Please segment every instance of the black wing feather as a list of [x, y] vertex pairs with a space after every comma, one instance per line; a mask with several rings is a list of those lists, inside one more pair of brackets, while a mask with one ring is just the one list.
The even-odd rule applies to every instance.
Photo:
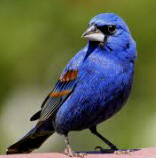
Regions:
[[[59, 79], [51, 93], [49, 93], [49, 94], [44, 101], [41, 106], [41, 110], [36, 113], [32, 116], [30, 120], [33, 121], [39, 119], [39, 122], [42, 122], [54, 116], [59, 108], [64, 102], [71, 94], [73, 92], [74, 88], [75, 87], [78, 80], [77, 77], [77, 70], [69, 70], [71, 71], [66, 71], [68, 72], [64, 75], [65, 77], [61, 79]], [[74, 77], [73, 75], [75, 75], [75, 79]]]

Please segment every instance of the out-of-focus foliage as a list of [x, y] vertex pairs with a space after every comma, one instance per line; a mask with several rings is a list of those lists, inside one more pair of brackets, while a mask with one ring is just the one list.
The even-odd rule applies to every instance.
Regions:
[[[87, 43], [80, 38], [82, 33], [86, 28], [89, 20], [95, 15], [102, 12], [114, 12], [120, 15], [127, 22], [134, 37], [137, 42], [138, 52], [138, 58], [136, 66], [135, 79], [133, 91], [130, 100], [120, 113], [104, 123], [100, 125], [99, 130], [121, 148], [138, 148], [148, 146], [156, 145], [156, 99], [155, 95], [156, 83], [156, 65], [155, 61], [156, 55], [156, 22], [155, 18], [156, 12], [156, 0], [131, 0], [127, 1], [119, 0], [80, 0], [76, 1], [72, 0], [23, 0], [0, 0], [0, 75], [0, 111], [1, 131], [0, 138], [1, 142], [0, 149], [1, 153], [4, 153], [7, 146], [13, 143], [22, 136], [30, 129], [33, 124], [29, 122], [29, 118], [34, 112], [38, 110], [43, 99], [53, 86], [63, 68], [71, 57], [81, 48]], [[86, 131], [71, 134], [71, 143], [74, 149], [81, 150], [92, 150], [95, 145], [103, 145], [103, 143]], [[43, 146], [39, 151], [62, 151], [64, 147], [61, 137], [54, 135]]]

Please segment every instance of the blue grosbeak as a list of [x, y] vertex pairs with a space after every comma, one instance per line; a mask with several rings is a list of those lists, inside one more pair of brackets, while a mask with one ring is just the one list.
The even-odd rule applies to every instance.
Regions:
[[89, 23], [89, 27], [82, 36], [84, 38], [88, 40], [88, 44], [71, 59], [63, 71], [54, 88], [49, 94], [41, 106], [41, 110], [31, 117], [31, 121], [38, 120], [38, 121], [34, 128], [27, 133], [22, 139], [8, 148], [7, 154], [22, 153], [28, 153], [36, 149], [50, 136], [55, 132], [64, 135], [68, 154], [72, 151], [69, 144], [68, 133], [75, 130], [81, 130], [89, 128], [91, 132], [101, 139], [113, 150], [117, 150], [117, 147], [104, 137], [96, 130], [96, 126], [103, 121], [108, 119], [121, 109], [128, 98], [132, 87], [134, 68], [134, 62], [136, 58], [136, 45], [126, 24], [120, 17], [112, 13], [106, 13], [104, 14], [100, 14], [94, 17]]

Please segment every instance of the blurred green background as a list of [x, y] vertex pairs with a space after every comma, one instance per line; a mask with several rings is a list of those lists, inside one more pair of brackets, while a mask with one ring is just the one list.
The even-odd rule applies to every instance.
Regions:
[[[0, 0], [0, 7], [0, 84], [0, 119], [1, 127], [0, 138], [1, 142], [0, 147], [0, 153], [3, 154], [8, 146], [12, 144], [27, 132], [32, 127], [34, 123], [28, 121], [31, 115], [39, 109], [41, 103], [55, 83], [63, 68], [71, 57], [81, 48], [87, 43], [79, 37], [87, 27], [88, 21], [94, 16], [99, 13], [106, 12], [115, 12], [125, 19], [137, 43], [138, 55], [138, 59], [136, 63], [135, 80], [132, 94], [126, 106], [115, 116], [99, 126], [99, 131], [120, 148], [138, 148], [150, 146], [156, 146], [156, 99], [155, 95], [156, 83], [156, 36], [156, 0], [131, 0], [127, 1], [119, 0], [69, 0], [32, 0]], [[80, 132], [74, 132], [70, 134], [70, 140], [74, 150], [93, 150], [96, 145], [100, 145], [107, 147], [87, 130]], [[64, 147], [63, 139], [59, 135], [55, 134], [36, 152], [63, 151]]]

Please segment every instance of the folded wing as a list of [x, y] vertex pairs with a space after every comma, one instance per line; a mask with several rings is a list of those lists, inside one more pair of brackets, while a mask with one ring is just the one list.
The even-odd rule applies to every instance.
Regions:
[[75, 87], [78, 80], [78, 70], [75, 70], [71, 69], [73, 70], [68, 70], [64, 73], [63, 74], [58, 81], [55, 86], [53, 90], [49, 94], [43, 103], [41, 107], [41, 110], [37, 112], [37, 113], [32, 116], [30, 120], [33, 121], [39, 119], [39, 123], [40, 122], [47, 120], [52, 117], [54, 117], [58, 109], [71, 94], [73, 91]]

